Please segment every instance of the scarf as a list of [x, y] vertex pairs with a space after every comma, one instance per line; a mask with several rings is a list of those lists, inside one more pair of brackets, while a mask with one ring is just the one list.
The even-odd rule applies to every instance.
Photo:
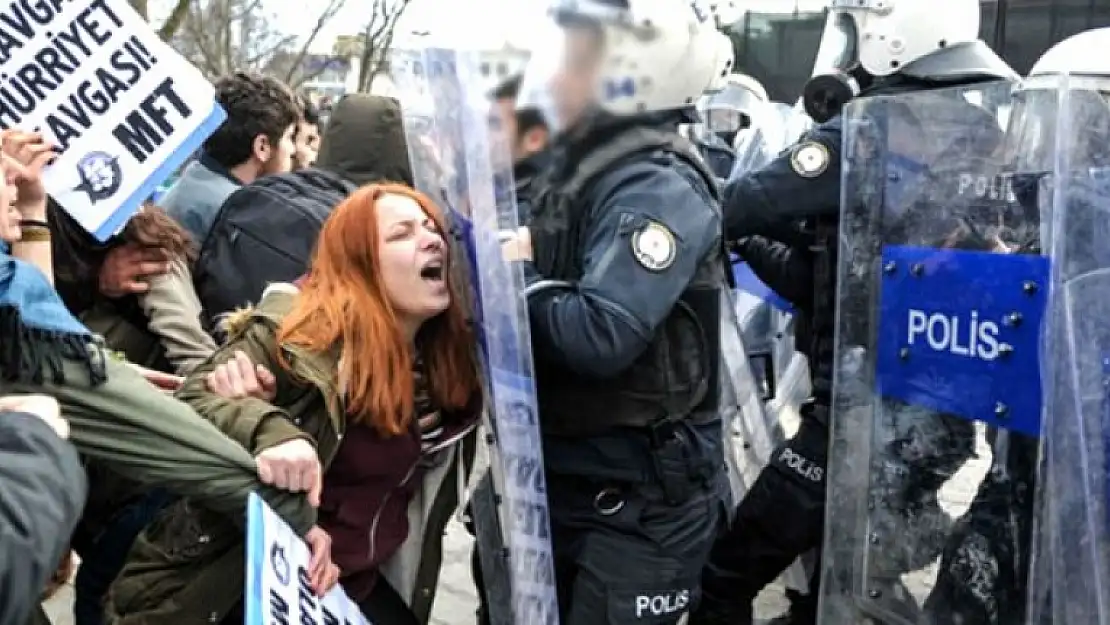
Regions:
[[84, 363], [88, 370], [91, 384], [96, 385], [106, 381], [105, 360], [88, 346], [93, 340], [92, 333], [71, 314], [47, 279], [37, 267], [8, 255], [6, 246], [0, 246], [0, 375], [4, 380], [42, 384], [48, 371], [54, 384], [64, 383], [64, 360], [73, 360]]

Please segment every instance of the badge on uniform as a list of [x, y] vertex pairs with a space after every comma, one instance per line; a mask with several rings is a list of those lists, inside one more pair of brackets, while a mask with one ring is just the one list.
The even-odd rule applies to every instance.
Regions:
[[807, 141], [795, 147], [792, 151], [790, 158], [792, 168], [798, 175], [804, 178], [814, 178], [819, 176], [827, 170], [830, 160], [830, 153], [827, 147], [820, 143], [812, 141]]
[[639, 264], [650, 271], [657, 272], [668, 269], [676, 259], [677, 249], [675, 236], [667, 227], [657, 222], [648, 222], [645, 226], [633, 234], [631, 241], [633, 255]]

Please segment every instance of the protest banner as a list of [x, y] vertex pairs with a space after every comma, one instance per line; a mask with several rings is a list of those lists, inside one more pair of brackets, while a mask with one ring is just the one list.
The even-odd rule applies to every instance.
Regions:
[[179, 167], [224, 120], [226, 115], [214, 100], [214, 89], [201, 73], [168, 46], [125, 0], [9, 0], [0, 4], [0, 128], [40, 131], [59, 147], [60, 155], [44, 174], [47, 191], [82, 226], [102, 242], [119, 230], [166, 177]]
[[269, 508], [257, 494], [252, 494], [248, 503], [247, 568], [245, 595], [245, 625], [372, 625], [339, 585], [323, 598], [316, 597], [310, 586], [307, 568], [310, 560], [310, 550], [298, 535]]

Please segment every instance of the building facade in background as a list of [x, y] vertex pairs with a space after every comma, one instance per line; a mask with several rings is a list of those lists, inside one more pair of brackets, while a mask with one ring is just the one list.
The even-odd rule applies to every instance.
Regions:
[[[748, 12], [730, 27], [739, 70], [752, 75], [764, 84], [773, 100], [794, 103], [811, 74], [825, 20], [825, 12], [820, 8], [821, 4], [806, 0], [773, 0], [778, 5], [793, 5], [785, 10], [772, 10], [767, 3], [750, 2]], [[980, 36], [1022, 75], [1026, 74], [1039, 56], [1054, 44], [1074, 34], [1092, 28], [1110, 26], [1110, 0], [984, 0], [982, 4], [982, 23]], [[1104, 54], [1105, 50], [1091, 53]]]
[[[326, 98], [333, 101], [344, 94], [356, 91], [360, 68], [361, 44], [358, 36], [341, 36], [335, 40], [332, 55], [307, 55], [303, 62], [305, 75], [312, 76], [302, 86], [303, 90], [315, 99]], [[493, 45], [478, 51], [478, 68], [484, 88], [490, 90], [514, 74], [522, 72], [528, 58], [528, 52], [506, 43], [496, 41]], [[427, 73], [420, 50], [435, 45], [434, 38], [425, 33], [399, 35], [390, 53], [389, 63], [394, 72], [404, 72], [408, 75], [422, 77]], [[369, 91], [381, 95], [396, 95], [396, 89], [388, 75], [378, 75], [372, 83]]]

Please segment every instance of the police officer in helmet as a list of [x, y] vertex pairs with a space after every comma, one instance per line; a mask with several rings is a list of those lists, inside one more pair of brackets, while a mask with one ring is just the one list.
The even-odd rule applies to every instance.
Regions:
[[765, 88], [759, 81], [748, 75], [734, 72], [725, 77], [721, 87], [705, 95], [699, 100], [698, 109], [704, 120], [706, 129], [720, 139], [725, 145], [734, 146], [736, 137], [739, 131], [753, 126], [758, 118], [767, 114], [764, 110], [768, 105], [768, 96]]
[[762, 85], [752, 77], [737, 73], [732, 73], [722, 79], [719, 84], [698, 99], [697, 110], [703, 122], [695, 126], [694, 138], [703, 156], [718, 178], [726, 181], [732, 171], [735, 161], [735, 143], [738, 133], [753, 126], [754, 118], [766, 116], [767, 94]]
[[539, 35], [523, 81], [519, 106], [544, 110], [553, 136], [551, 163], [537, 184], [529, 227], [504, 243], [505, 255], [523, 264], [534, 348], [538, 408], [542, 431], [559, 603], [562, 623], [674, 623], [697, 603], [701, 569], [727, 514], [728, 486], [723, 467], [722, 432], [715, 381], [719, 310], [728, 285], [715, 182], [691, 143], [677, 135], [678, 124], [694, 122], [693, 105], [700, 93], [731, 68], [731, 47], [706, 13], [684, 0], [581, 0], [555, 3], [550, 12], [551, 41]]
[[[833, 0], [818, 57], [821, 68], [806, 87], [806, 111], [820, 124], [805, 133], [800, 142], [764, 167], [733, 180], [725, 190], [722, 205], [727, 240], [739, 242], [738, 250], [764, 282], [795, 305], [799, 315], [796, 342], [809, 359], [814, 395], [804, 407], [799, 432], [772, 454], [772, 459], [738, 507], [731, 529], [716, 545], [703, 577], [703, 601], [690, 625], [739, 625], [752, 622], [752, 603], [758, 593], [800, 555], [822, 544], [833, 358], [833, 334], [836, 305], [837, 232], [840, 208], [842, 108], [852, 98], [898, 94], [1016, 77], [1012, 69], [978, 38], [980, 13], [979, 0], [951, 0], [940, 5], [930, 0]], [[782, 622], [807, 624], [816, 622], [816, 583], [812, 583], [808, 601], [796, 602]], [[970, 448], [947, 459], [957, 469], [972, 453]]]

